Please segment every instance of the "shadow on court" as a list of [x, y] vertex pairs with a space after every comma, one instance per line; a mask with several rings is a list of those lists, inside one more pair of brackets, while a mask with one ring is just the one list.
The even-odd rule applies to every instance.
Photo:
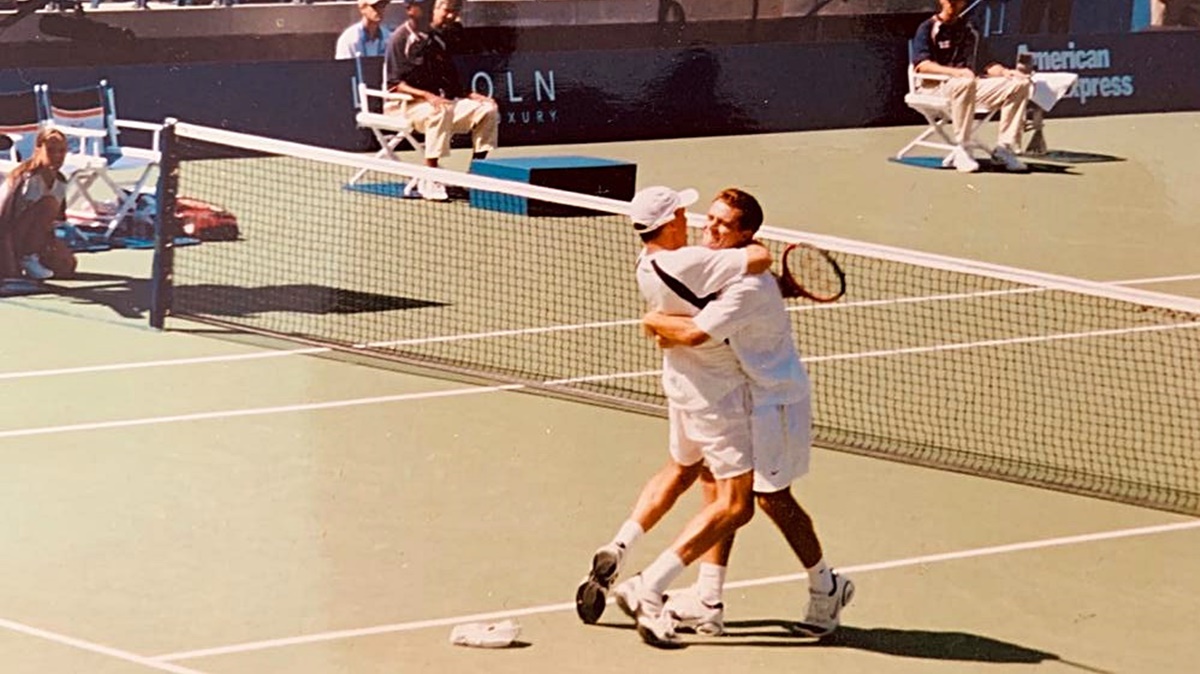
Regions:
[[[1003, 164], [984, 158], [977, 158], [980, 166], [978, 173], [1000, 174], [1016, 176], [1035, 174], [1053, 174], [1077, 176], [1081, 175], [1072, 166], [1059, 163], [1049, 163], [1058, 161], [1047, 155], [1034, 158], [1022, 158], [1026, 163], [1028, 170], [1024, 171], [1012, 172], [1007, 171]], [[888, 161], [910, 167], [939, 170], [954, 173], [954, 167], [943, 166], [941, 157], [918, 156], [900, 158], [890, 157]]]
[[[445, 306], [439, 302], [359, 291], [314, 284], [292, 284], [255, 287], [204, 284], [200, 285], [178, 285], [173, 289], [174, 307], [185, 308], [188, 313], [200, 313], [218, 316], [242, 317], [272, 312], [285, 312], [315, 314], [352, 314], [403, 310]], [[144, 318], [151, 304], [151, 281], [106, 274], [79, 273], [65, 285], [46, 285], [47, 291], [79, 301], [107, 306], [124, 318]]]
[[1066, 150], [1050, 150], [1042, 154], [1036, 155], [1030, 159], [1071, 164], [1117, 162], [1126, 161], [1124, 157], [1105, 154]]
[[[726, 621], [726, 635], [718, 638], [699, 637], [685, 633], [683, 647], [798, 648], [846, 648], [900, 657], [933, 660], [1003, 664], [1037, 664], [1045, 662], [1058, 662], [1078, 670], [1098, 674], [1113, 674], [1105, 670], [1065, 660], [1055, 654], [975, 634], [960, 632], [882, 628], [865, 628], [843, 625], [832, 635], [818, 640], [792, 632], [793, 621], [766, 619], [758, 620]], [[597, 626], [633, 631], [633, 624], [604, 623]]]

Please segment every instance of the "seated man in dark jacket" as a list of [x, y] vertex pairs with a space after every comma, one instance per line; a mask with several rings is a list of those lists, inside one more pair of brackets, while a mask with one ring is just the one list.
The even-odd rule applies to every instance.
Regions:
[[[474, 92], [467, 92], [452, 59], [452, 55], [441, 32], [457, 21], [452, 0], [435, 0], [431, 14], [426, 12], [428, 3], [424, 0], [405, 0], [408, 21], [394, 31], [389, 41], [386, 59], [387, 86], [390, 91], [408, 94], [415, 99], [404, 111], [417, 131], [425, 134], [425, 164], [436, 168], [440, 159], [449, 155], [451, 138], [454, 133], [471, 133], [475, 158], [482, 158], [496, 146], [499, 119], [498, 106], [493, 99]], [[421, 195], [428, 199], [443, 200], [447, 198], [444, 186], [432, 181], [416, 181]], [[398, 111], [397, 106], [384, 111]]]
[[949, 99], [957, 146], [951, 155], [951, 162], [958, 171], [975, 172], [980, 167], [966, 148], [976, 107], [981, 106], [1000, 111], [999, 142], [992, 155], [1010, 171], [1023, 171], [1028, 169], [1016, 156], [1020, 143], [1031, 86], [1028, 75], [993, 62], [985, 68], [983, 77], [978, 77], [972, 68], [979, 39], [975, 30], [963, 16], [967, 0], [940, 0], [940, 12], [922, 23], [914, 36], [912, 63], [918, 73], [948, 75], [947, 81], [927, 81], [926, 86]]

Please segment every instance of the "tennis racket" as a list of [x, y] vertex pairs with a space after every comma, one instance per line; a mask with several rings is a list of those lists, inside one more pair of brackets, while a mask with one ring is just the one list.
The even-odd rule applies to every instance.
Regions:
[[785, 298], [803, 297], [813, 301], [823, 303], [836, 301], [844, 295], [846, 288], [845, 273], [829, 253], [814, 246], [802, 243], [793, 243], [786, 247], [782, 256], [782, 271], [779, 278], [781, 291]]

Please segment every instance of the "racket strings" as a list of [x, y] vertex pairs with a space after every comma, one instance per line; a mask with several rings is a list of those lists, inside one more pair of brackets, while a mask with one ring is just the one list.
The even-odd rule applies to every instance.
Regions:
[[804, 297], [821, 302], [833, 301], [841, 297], [845, 290], [845, 279], [844, 274], [836, 262], [828, 253], [812, 246], [801, 244], [792, 244], [784, 251], [781, 279], [781, 290], [786, 298]]

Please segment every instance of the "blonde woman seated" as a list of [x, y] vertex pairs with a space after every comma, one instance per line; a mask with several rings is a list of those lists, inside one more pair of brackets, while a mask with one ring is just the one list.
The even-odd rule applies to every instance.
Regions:
[[60, 171], [67, 153], [67, 142], [63, 133], [52, 127], [41, 130], [36, 138], [33, 155], [14, 168], [4, 180], [0, 192], [0, 276], [13, 279], [23, 273], [28, 279], [43, 280], [53, 277], [54, 273], [39, 260], [39, 253], [48, 248], [53, 241], [55, 224], [64, 220], [66, 180]]

